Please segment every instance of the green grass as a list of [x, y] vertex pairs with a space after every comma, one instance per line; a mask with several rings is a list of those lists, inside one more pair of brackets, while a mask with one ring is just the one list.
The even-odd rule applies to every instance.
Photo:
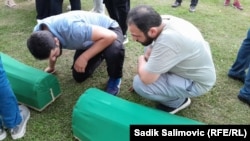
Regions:
[[[139, 1], [135, 0], [131, 0], [131, 7], [140, 4], [146, 4], [151, 5], [161, 14], [169, 14], [183, 18], [191, 22], [198, 27], [206, 39], [210, 44], [216, 69], [217, 76], [217, 80], [216, 84], [212, 90], [206, 94], [200, 97], [192, 98], [192, 102], [191, 106], [176, 114], [178, 115], [197, 120], [209, 124], [250, 124], [250, 111], [249, 107], [238, 100], [237, 95], [243, 84], [227, 77], [227, 72], [234, 60], [241, 43], [245, 36], [250, 24], [250, 1], [246, 0], [240, 0], [245, 10], [241, 11], [237, 10], [230, 6], [225, 8], [223, 5], [223, 0], [203, 0], [199, 2], [195, 13], [189, 13], [188, 11], [190, 0], [184, 0], [181, 7], [175, 9], [171, 8], [172, 0], [145, 0]], [[70, 68], [72, 64], [73, 51], [64, 50], [63, 55], [57, 62], [57, 77], [60, 83], [62, 91], [62, 95], [42, 112], [31, 110], [31, 118], [28, 123], [25, 137], [20, 140], [31, 141], [51, 141], [74, 140], [71, 130], [71, 117], [74, 106], [80, 95], [87, 89], [91, 87], [95, 87], [103, 89], [107, 80], [107, 76], [105, 63], [101, 64], [92, 77], [85, 82], [81, 84], [76, 83], [72, 78]], [[26, 64], [42, 70], [47, 66], [47, 61], [38, 61], [33, 58], [27, 49], [26, 44], [26, 40], [29, 36], [36, 22], [36, 14], [34, 1], [26, 0], [15, 0], [18, 5], [15, 9], [7, 8], [3, 3], [0, 7], [0, 51], [5, 53]], [[135, 94], [128, 91], [132, 83], [132, 80], [136, 70], [137, 58], [143, 52], [143, 48], [140, 44], [133, 42], [130, 37], [130, 41], [126, 46], [126, 55], [123, 74], [124, 74], [119, 97], [147, 106], [154, 106], [155, 103], [142, 98]], [[82, 0], [82, 10], [90, 10], [92, 7], [93, 0]], [[64, 10], [69, 2], [66, 0], [64, 3]], [[9, 136], [6, 140], [12, 140]]]

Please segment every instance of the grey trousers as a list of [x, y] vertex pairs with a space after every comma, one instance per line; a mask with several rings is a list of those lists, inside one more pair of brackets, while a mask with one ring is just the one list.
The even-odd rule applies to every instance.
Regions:
[[193, 81], [179, 76], [171, 73], [166, 73], [161, 75], [157, 81], [151, 84], [147, 85], [144, 84], [140, 79], [138, 75], [135, 76], [133, 80], [133, 87], [136, 93], [145, 98], [151, 100], [155, 101], [167, 106], [175, 108], [179, 107], [185, 100], [186, 98], [191, 97], [196, 97], [201, 95], [205, 93], [206, 92], [205, 90], [197, 89], [198, 84]]

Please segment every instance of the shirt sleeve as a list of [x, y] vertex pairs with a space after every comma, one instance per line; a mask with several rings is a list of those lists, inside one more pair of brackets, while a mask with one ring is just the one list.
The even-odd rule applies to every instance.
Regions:
[[160, 74], [167, 72], [174, 66], [179, 62], [176, 58], [178, 55], [178, 50], [174, 50], [170, 47], [167, 46], [167, 45], [159, 43], [155, 43], [153, 46], [153, 48], [147, 63], [146, 64], [145, 69], [150, 72]]

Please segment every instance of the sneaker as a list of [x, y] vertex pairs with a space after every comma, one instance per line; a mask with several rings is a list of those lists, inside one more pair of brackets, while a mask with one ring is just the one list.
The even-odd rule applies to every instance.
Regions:
[[186, 98], [186, 99], [181, 106], [177, 108], [169, 107], [165, 105], [161, 104], [158, 104], [156, 107], [157, 109], [165, 111], [171, 114], [174, 114], [180, 111], [180, 110], [184, 110], [183, 109], [188, 107], [191, 103], [191, 99], [190, 98]]
[[68, 5], [66, 9], [66, 11], [71, 11], [71, 5]]
[[5, 3], [5, 5], [11, 8], [15, 7], [16, 5], [16, 3], [12, 0], [6, 0]]
[[127, 35], [124, 35], [124, 39], [123, 44], [127, 44], [129, 41]]
[[230, 0], [225, 0], [224, 2], [224, 6], [229, 6], [230, 4]]
[[172, 3], [172, 7], [175, 8], [181, 6], [181, 3], [180, 3], [176, 1], [173, 5]]
[[195, 12], [195, 6], [190, 6], [189, 12], [190, 11], [191, 12]]
[[106, 92], [107, 92], [113, 95], [117, 95], [118, 94], [120, 90], [121, 78], [109, 78], [108, 82], [107, 83]]
[[7, 135], [6, 132], [3, 127], [0, 127], [0, 141], [4, 140], [5, 139]]
[[240, 4], [239, 2], [235, 2], [234, 4], [233, 2], [233, 7], [239, 10], [243, 10], [243, 8]]
[[246, 96], [246, 95], [239, 94], [238, 97], [239, 100], [249, 105], [250, 107], [250, 96]]
[[100, 11], [102, 10], [97, 11], [93, 8], [89, 11], [95, 13], [100, 13], [105, 15], [105, 10]]
[[29, 109], [25, 106], [23, 105], [19, 105], [19, 108], [22, 119], [21, 123], [15, 127], [11, 129], [10, 130], [11, 135], [14, 140], [17, 139], [21, 138], [25, 135], [27, 122], [28, 121], [30, 117], [30, 113]]
[[243, 78], [237, 77], [230, 74], [228, 74], [228, 77], [233, 78], [231, 79], [237, 80], [243, 83], [244, 83], [245, 79]]

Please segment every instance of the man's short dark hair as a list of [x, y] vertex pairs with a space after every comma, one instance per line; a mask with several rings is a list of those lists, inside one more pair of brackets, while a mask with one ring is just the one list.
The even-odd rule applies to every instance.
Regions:
[[49, 58], [51, 50], [55, 48], [56, 46], [55, 42], [54, 37], [50, 32], [46, 30], [41, 30], [43, 31], [37, 31], [33, 32], [29, 38], [28, 38], [27, 42], [27, 46], [30, 52], [36, 59], [43, 60]]
[[145, 5], [138, 5], [130, 10], [127, 17], [127, 24], [129, 25], [133, 24], [137, 26], [137, 28], [141, 30], [144, 34], [148, 34], [147, 33], [151, 27], [156, 27], [160, 26], [162, 22], [162, 18], [161, 18], [160, 14], [157, 13], [151, 6]]

